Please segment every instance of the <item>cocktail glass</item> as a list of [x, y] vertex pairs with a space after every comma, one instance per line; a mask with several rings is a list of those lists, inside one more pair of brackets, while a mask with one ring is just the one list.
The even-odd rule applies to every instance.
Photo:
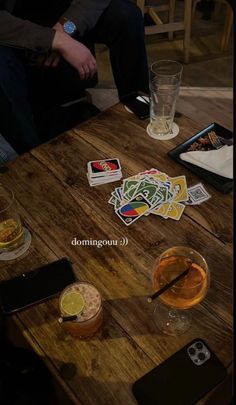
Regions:
[[[73, 336], [82, 339], [88, 339], [95, 335], [95, 334], [101, 327], [103, 320], [103, 316], [102, 299], [100, 294], [94, 285], [86, 282], [75, 282], [64, 289], [61, 294], [59, 300], [59, 307], [62, 318], [65, 320], [62, 324], [65, 329]], [[73, 316], [77, 319], [72, 320], [67, 320], [65, 319]]]
[[172, 335], [180, 335], [187, 331], [191, 323], [190, 315], [188, 309], [200, 303], [206, 295], [209, 288], [210, 280], [210, 275], [208, 266], [202, 255], [189, 247], [176, 246], [166, 250], [157, 260], [155, 264], [153, 276], [153, 286], [156, 292], [189, 268], [188, 274], [159, 296], [157, 304], [154, 311], [154, 319], [158, 329], [167, 334]]

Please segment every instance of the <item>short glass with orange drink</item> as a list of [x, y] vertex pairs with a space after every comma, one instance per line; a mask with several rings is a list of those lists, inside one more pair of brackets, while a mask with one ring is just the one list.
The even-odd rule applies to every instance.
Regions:
[[103, 316], [102, 299], [100, 294], [94, 285], [86, 282], [75, 282], [64, 289], [59, 298], [59, 307], [61, 315], [62, 326], [73, 336], [82, 339], [88, 339], [94, 336], [95, 334], [100, 328], [103, 322]]
[[18, 211], [17, 205], [12, 191], [6, 187], [0, 184], [0, 254], [4, 252], [9, 252], [18, 248], [23, 244], [24, 240], [24, 231], [20, 217]]

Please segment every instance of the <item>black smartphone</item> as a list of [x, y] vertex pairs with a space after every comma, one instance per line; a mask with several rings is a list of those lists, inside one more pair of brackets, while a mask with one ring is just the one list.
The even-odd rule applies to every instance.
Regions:
[[150, 115], [150, 103], [145, 98], [146, 95], [142, 94], [143, 93], [134, 92], [122, 98], [121, 97], [121, 102], [133, 112], [137, 117], [141, 119], [145, 119], [149, 117]]
[[22, 274], [22, 275], [0, 283], [0, 302], [1, 308], [4, 314], [10, 314], [15, 313], [30, 306], [46, 300], [55, 296], [61, 292], [66, 286], [76, 281], [76, 279], [70, 262], [66, 257], [57, 261], [53, 262], [29, 272]]
[[181, 349], [140, 379], [133, 384], [132, 390], [135, 397], [140, 405], [194, 405], [202, 397], [224, 379], [228, 375], [224, 366], [210, 348], [205, 341], [199, 338], [194, 340]]

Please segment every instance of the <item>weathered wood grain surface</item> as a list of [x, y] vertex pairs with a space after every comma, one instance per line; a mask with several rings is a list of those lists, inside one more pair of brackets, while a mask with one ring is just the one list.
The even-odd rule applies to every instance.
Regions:
[[[13, 262], [0, 262], [0, 279], [6, 279], [65, 256], [71, 258], [77, 278], [94, 283], [104, 297], [105, 323], [102, 331], [89, 341], [81, 341], [67, 335], [58, 323], [58, 299], [53, 299], [14, 315], [13, 320], [34, 350], [41, 355], [52, 372], [74, 403], [106, 405], [111, 403], [122, 405], [135, 404], [131, 389], [132, 383], [194, 338], [199, 337], [207, 340], [226, 366], [232, 362], [232, 194], [223, 195], [202, 180], [212, 198], [200, 206], [188, 206], [179, 222], [150, 215], [140, 220], [128, 228], [118, 219], [108, 201], [111, 192], [120, 183], [89, 187], [86, 175], [86, 163], [91, 160], [116, 157], [121, 161], [123, 176], [127, 177], [149, 168], [155, 167], [173, 176], [185, 174], [189, 186], [199, 182], [199, 178], [176, 163], [167, 156], [166, 152], [201, 129], [197, 123], [183, 116], [177, 120], [181, 133], [171, 141], [160, 142], [149, 138], [145, 130], [148, 121], [140, 121], [130, 115], [118, 104], [94, 119], [19, 158], [8, 166], [9, 170], [1, 176], [0, 181], [12, 189], [18, 202], [20, 214], [31, 231], [33, 237], [32, 244], [26, 256]], [[146, 296], [152, 292], [151, 280], [154, 261], [161, 252], [172, 245], [189, 245], [204, 255], [211, 271], [211, 287], [204, 301], [192, 310], [193, 322], [191, 329], [184, 335], [175, 338], [159, 334], [153, 322], [153, 306], [146, 303]], [[73, 237], [80, 239], [118, 240], [118, 245], [99, 248], [92, 246], [71, 246]], [[126, 247], [119, 243], [124, 235], [130, 240]]]

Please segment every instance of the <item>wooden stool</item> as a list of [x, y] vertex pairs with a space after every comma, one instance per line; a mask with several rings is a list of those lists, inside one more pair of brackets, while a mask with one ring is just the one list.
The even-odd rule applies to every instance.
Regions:
[[[189, 62], [189, 50], [190, 46], [191, 26], [192, 0], [184, 0], [184, 21], [174, 22], [175, 6], [175, 0], [167, 0], [166, 4], [158, 6], [148, 5], [146, 0], [137, 0], [137, 4], [140, 8], [143, 14], [148, 13], [152, 19], [157, 25], [149, 26], [145, 27], [145, 35], [151, 35], [159, 33], [168, 33], [169, 40], [173, 40], [173, 32], [183, 30], [184, 32], [184, 62], [187, 63]], [[168, 11], [169, 16], [168, 23], [164, 23], [161, 19], [157, 13], [161, 11]]]
[[[219, 16], [221, 11], [222, 5], [226, 5], [226, 10], [224, 28], [221, 40], [221, 51], [223, 51], [227, 50], [229, 43], [233, 22], [233, 10], [228, 1], [226, 0], [215, 0], [215, 6], [213, 15], [213, 19], [216, 20]], [[199, 0], [194, 0], [193, 4], [192, 17], [193, 18], [195, 11], [197, 3], [201, 1]]]
[[221, 51], [226, 51], [229, 45], [230, 35], [232, 30], [233, 20], [233, 12], [232, 8], [227, 1], [226, 3], [225, 1], [227, 9], [226, 10], [225, 20], [224, 29], [221, 42]]

